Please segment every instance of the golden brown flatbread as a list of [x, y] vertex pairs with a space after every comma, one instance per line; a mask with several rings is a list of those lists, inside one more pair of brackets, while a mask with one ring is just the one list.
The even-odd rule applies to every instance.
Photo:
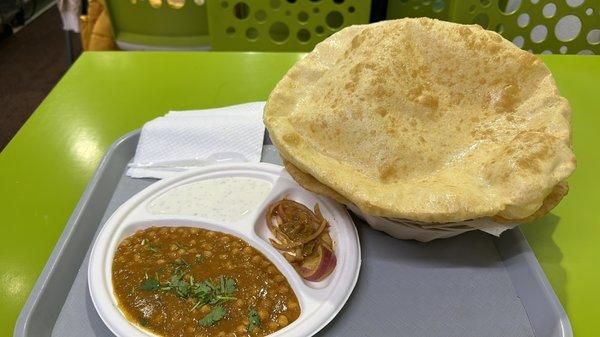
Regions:
[[[283, 163], [287, 171], [299, 185], [310, 191], [333, 199], [345, 205], [349, 205], [352, 203], [332, 189], [324, 185], [307, 173], [300, 170], [288, 161], [283, 158]], [[497, 216], [490, 219], [496, 222], [513, 222], [523, 223], [530, 222], [542, 217], [552, 210], [568, 192], [569, 188], [567, 182], [561, 182], [555, 186], [550, 194], [545, 198], [541, 207], [531, 215], [522, 219], [507, 219]], [[399, 221], [404, 219], [395, 219]]]
[[300, 170], [288, 161], [283, 158], [283, 163], [286, 169], [286, 170], [299, 185], [310, 191], [333, 199], [341, 203], [347, 205], [351, 203], [348, 200], [332, 189], [321, 183], [310, 175]]
[[345, 28], [315, 47], [314, 51], [294, 65], [272, 92], [265, 107], [264, 120], [273, 141], [284, 159], [321, 184], [320, 191], [339, 200], [348, 200], [370, 215], [430, 222], [451, 222], [487, 217], [512, 221], [534, 217], [556, 186], [565, 180], [575, 168], [575, 159], [570, 142], [570, 108], [567, 100], [560, 96], [550, 72], [537, 57], [516, 47], [496, 33], [477, 27], [421, 18], [398, 20]]

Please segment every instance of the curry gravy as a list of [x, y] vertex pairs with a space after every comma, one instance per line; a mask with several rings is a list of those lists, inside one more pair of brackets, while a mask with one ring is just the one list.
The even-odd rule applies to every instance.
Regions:
[[298, 300], [285, 277], [264, 255], [239, 238], [224, 233], [189, 227], [153, 227], [137, 232], [120, 243], [116, 251], [112, 266], [113, 289], [121, 312], [134, 324], [161, 336], [265, 336], [290, 324], [300, 316], [300, 308]]

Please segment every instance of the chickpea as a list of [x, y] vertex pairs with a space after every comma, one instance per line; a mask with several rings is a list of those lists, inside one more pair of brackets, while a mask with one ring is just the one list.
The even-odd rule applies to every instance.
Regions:
[[281, 326], [283, 327], [287, 326], [289, 322], [288, 323], [288, 318], [284, 315], [279, 315], [277, 319], [277, 323]]
[[246, 332], [246, 327], [243, 325], [238, 325], [236, 329], [237, 332], [242, 333]]
[[262, 258], [258, 255], [254, 255], [251, 260], [252, 262], [257, 264], [261, 262]]
[[268, 317], [268, 313], [264, 308], [260, 308], [262, 309], [259, 309], [258, 313], [261, 320], [261, 321], [265, 321]]
[[290, 309], [294, 309], [298, 308], [298, 303], [292, 300], [289, 300], [287, 304], [287, 307]]
[[207, 314], [211, 311], [211, 307], [207, 304], [203, 305], [200, 309], [200, 312], [203, 314]]
[[246, 327], [249, 323], [249, 322], [248, 318], [244, 318], [242, 321], [242, 322]]
[[268, 323], [268, 328], [271, 330], [277, 330], [279, 326], [280, 325], [276, 322], [272, 321]]

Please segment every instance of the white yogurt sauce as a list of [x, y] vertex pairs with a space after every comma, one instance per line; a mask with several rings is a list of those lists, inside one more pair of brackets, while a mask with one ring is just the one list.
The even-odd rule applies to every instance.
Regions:
[[238, 220], [253, 210], [265, 199], [272, 187], [270, 182], [260, 179], [244, 177], [225, 177], [205, 180], [175, 187], [158, 197], [148, 204], [147, 208], [150, 213], [155, 214], [183, 215], [196, 216], [213, 220], [228, 222]]

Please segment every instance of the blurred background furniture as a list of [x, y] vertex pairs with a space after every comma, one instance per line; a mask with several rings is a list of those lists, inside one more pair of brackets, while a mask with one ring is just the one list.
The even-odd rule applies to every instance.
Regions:
[[121, 49], [130, 50], [209, 50], [209, 35], [206, 4], [203, 0], [106, 0], [106, 7], [108, 11], [116, 43]]
[[549, 54], [553, 53], [570, 54], [600, 54], [600, 1], [596, 0], [432, 0], [388, 0], [387, 13], [387, 18], [392, 19], [406, 17], [426, 16], [454, 22], [470, 24], [475, 23], [487, 29], [496, 31], [521, 48], [536, 53]]
[[108, 13], [105, 9], [104, 1], [98, 0], [90, 0], [87, 4], [87, 14], [81, 16], [79, 22], [79, 28], [82, 46], [83, 50], [96, 51], [117, 50], [118, 48], [114, 40], [111, 24], [109, 20]]
[[[8, 25], [11, 29], [22, 26], [31, 19], [38, 9], [44, 2], [40, 0], [0, 0], [0, 25]], [[49, 3], [47, 0], [45, 4]]]
[[[335, 32], [347, 26], [389, 19], [424, 16], [466, 24], [478, 24], [487, 29], [495, 30], [521, 48], [536, 53], [600, 54], [600, 0], [326, 0], [185, 0], [107, 0], [106, 7], [118, 46], [123, 49], [156, 49], [169, 50], [192, 49], [242, 51], [310, 51], [316, 44]], [[104, 35], [109, 36], [110, 27], [104, 24]]]
[[368, 23], [370, 18], [371, 0], [336, 0], [316, 1], [300, 0], [296, 1], [282, 0], [245, 0], [241, 1], [219, 0], [208, 0], [208, 19], [212, 49], [217, 50], [233, 50], [240, 51], [245, 50], [268, 51], [311, 51], [316, 44], [335, 32], [350, 25]]
[[33, 19], [54, 5], [57, 0], [0, 0], [0, 38], [6, 37], [19, 30]]

